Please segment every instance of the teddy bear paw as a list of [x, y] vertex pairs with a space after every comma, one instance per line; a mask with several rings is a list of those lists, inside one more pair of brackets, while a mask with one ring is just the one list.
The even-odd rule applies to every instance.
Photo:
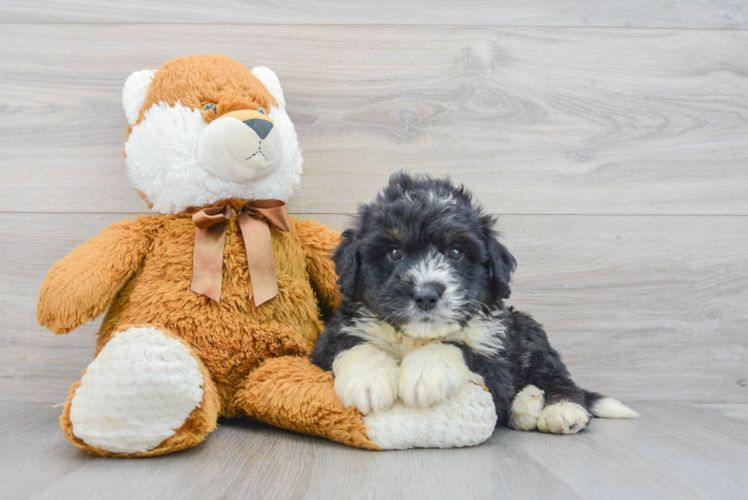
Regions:
[[496, 425], [497, 417], [493, 400], [490, 392], [480, 385], [469, 383], [450, 399], [427, 408], [415, 407], [399, 401], [391, 408], [385, 411], [364, 416], [363, 421], [366, 426], [368, 438], [382, 449], [435, 448], [461, 447], [478, 445], [488, 439], [492, 434]]
[[87, 369], [72, 399], [69, 416], [73, 435], [89, 446], [111, 453], [137, 453], [152, 450], [175, 433], [202, 402], [204, 380], [197, 361], [188, 347], [179, 340], [168, 336], [156, 327], [145, 326], [129, 328], [118, 333], [105, 345]]

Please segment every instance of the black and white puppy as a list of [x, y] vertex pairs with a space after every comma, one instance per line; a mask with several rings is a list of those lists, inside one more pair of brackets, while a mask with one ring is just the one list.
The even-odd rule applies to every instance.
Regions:
[[591, 415], [612, 418], [633, 418], [639, 415], [616, 400], [577, 388], [541, 326], [528, 315], [504, 306], [503, 299], [510, 297], [510, 280], [517, 261], [497, 239], [494, 218], [473, 205], [470, 193], [448, 181], [399, 173], [390, 178], [389, 186], [370, 204], [361, 206], [354, 228], [346, 229], [333, 258], [339, 278], [342, 302], [311, 353], [313, 363], [334, 373], [336, 392], [346, 406], [355, 406], [364, 414], [388, 409], [399, 398], [409, 405], [424, 407], [446, 400], [472, 381], [486, 386], [493, 397], [499, 424], [517, 429], [559, 433], [577, 433], [587, 425]]

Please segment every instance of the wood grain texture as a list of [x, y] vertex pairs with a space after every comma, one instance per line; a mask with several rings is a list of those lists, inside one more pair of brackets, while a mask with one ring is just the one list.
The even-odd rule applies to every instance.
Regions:
[[388, 0], [361, 2], [355, 0], [271, 2], [249, 2], [245, 0], [225, 0], [218, 2], [195, 0], [180, 2], [178, 7], [165, 0], [132, 0], [125, 3], [114, 0], [101, 0], [94, 3], [80, 0], [5, 0], [0, 7], [0, 17], [6, 22], [136, 23], [239, 23], [252, 25], [261, 24], [359, 24], [418, 25], [482, 25], [682, 28], [744, 29], [748, 26], [748, 5], [740, 0], [542, 0], [531, 2], [516, 0], [493, 2], [485, 0], [415, 0], [407, 2]]
[[636, 421], [594, 420], [588, 429], [575, 436], [556, 436], [499, 429], [485, 444], [467, 449], [376, 452], [354, 449], [320, 439], [293, 434], [246, 420], [226, 421], [197, 448], [167, 456], [147, 459], [111, 459], [88, 456], [65, 440], [58, 428], [59, 409], [21, 403], [4, 403], [0, 405], [0, 478], [6, 498], [46, 499], [51, 498], [155, 498], [351, 499], [534, 498], [547, 500], [572, 498], [599, 499], [739, 499], [748, 495], [748, 442], [744, 433], [748, 406], [742, 404], [725, 414], [722, 407], [644, 403], [636, 407], [644, 416]]
[[[552, 344], [559, 349], [579, 385], [626, 400], [738, 403], [748, 401], [748, 337], [745, 333], [748, 316], [748, 217], [594, 216], [504, 216], [500, 221], [503, 239], [519, 262], [510, 304], [533, 315], [546, 326]], [[37, 325], [35, 315], [38, 287], [52, 263], [109, 224], [121, 219], [125, 214], [0, 214], [0, 240], [6, 265], [0, 268], [0, 401], [63, 402], [68, 386], [77, 380], [93, 355], [96, 324], [89, 324], [66, 336], [56, 336]], [[314, 216], [337, 230], [346, 225], [345, 215]]]
[[[0, 306], [0, 498], [294, 498], [463, 498], [714, 499], [748, 498], [748, 219], [748, 30], [748, 11], [745, 0], [463, 0], [290, 1], [283, 4], [242, 0], [129, 0], [3, 0], [0, 4]], [[630, 402], [644, 417], [636, 421], [595, 421], [583, 434], [566, 437], [498, 430], [486, 444], [472, 449], [367, 452], [241, 420], [225, 422], [202, 445], [184, 452], [148, 460], [113, 460], [89, 456], [67, 443], [58, 427], [59, 403], [91, 359], [100, 319], [62, 337], [38, 327], [34, 315], [39, 285], [52, 263], [111, 223], [145, 209], [126, 178], [121, 154], [125, 122], [119, 99], [124, 79], [134, 70], [156, 67], [170, 58], [196, 52], [222, 52], [250, 66], [267, 65], [279, 73], [305, 156], [305, 175], [290, 207], [340, 230], [359, 203], [370, 199], [399, 168], [453, 177], [469, 186], [492, 213], [514, 214], [501, 218], [502, 237], [519, 262], [510, 303], [541, 320], [580, 385]], [[696, 406], [662, 401], [711, 403]]]
[[0, 191], [0, 212], [139, 212], [143, 205], [126, 180], [121, 153], [125, 120], [119, 103], [121, 86], [129, 73], [190, 52], [223, 52], [249, 65], [270, 65], [281, 77], [306, 160], [302, 191], [292, 199], [291, 209], [307, 213], [351, 213], [359, 202], [370, 199], [393, 171], [403, 168], [440, 175], [448, 174], [470, 186], [493, 212], [523, 214], [748, 214], [748, 31], [358, 26], [126, 25], [53, 25], [0, 24]]

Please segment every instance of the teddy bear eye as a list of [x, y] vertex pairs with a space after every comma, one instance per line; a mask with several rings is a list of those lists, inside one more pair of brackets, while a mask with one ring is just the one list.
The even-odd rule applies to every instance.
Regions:
[[217, 107], [215, 103], [206, 103], [202, 106], [202, 110], [205, 111], [213, 111], [213, 113], [216, 113], [217, 111]]
[[265, 116], [266, 112], [264, 108], [260, 107], [259, 108], [258, 106], [257, 111]]

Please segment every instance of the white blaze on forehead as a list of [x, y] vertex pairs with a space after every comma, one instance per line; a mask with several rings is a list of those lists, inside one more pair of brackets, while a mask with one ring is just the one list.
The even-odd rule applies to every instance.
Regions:
[[435, 250], [431, 250], [407, 272], [407, 276], [412, 279], [416, 287], [422, 286], [433, 282], [442, 284], [446, 287], [451, 287], [453, 292], [460, 284], [456, 277], [453, 270], [446, 257]]
[[433, 203], [447, 205], [455, 205], [456, 203], [453, 193], [429, 191], [428, 196], [429, 201]]
[[408, 201], [419, 204], [423, 204], [423, 198], [426, 198], [427, 201], [432, 204], [451, 205], [455, 205], [456, 201], [453, 192], [437, 191], [429, 190], [431, 191], [405, 191], [404, 196]]

